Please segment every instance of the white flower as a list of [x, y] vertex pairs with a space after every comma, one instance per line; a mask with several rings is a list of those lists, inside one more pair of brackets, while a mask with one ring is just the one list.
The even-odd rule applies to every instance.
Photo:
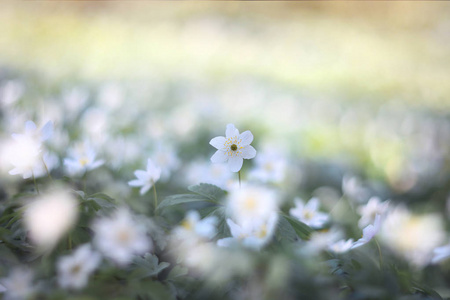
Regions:
[[68, 288], [79, 289], [83, 288], [87, 285], [90, 274], [95, 271], [101, 261], [101, 257], [99, 253], [92, 251], [90, 244], [85, 244], [80, 246], [74, 251], [72, 255], [60, 257], [57, 262], [58, 276], [58, 283], [63, 288]]
[[303, 201], [299, 198], [294, 199], [295, 207], [290, 209], [290, 215], [291, 215], [307, 225], [314, 228], [319, 228], [323, 226], [327, 222], [329, 218], [328, 214], [318, 211], [319, 205], [319, 200], [316, 198], [312, 198], [304, 205]]
[[434, 255], [431, 261], [431, 263], [435, 264], [444, 260], [448, 259], [450, 256], [450, 244], [444, 246], [435, 248], [433, 251], [433, 255]]
[[42, 156], [42, 159], [35, 164], [33, 170], [33, 175], [37, 178], [45, 176], [47, 176], [47, 170], [49, 172], [55, 168], [59, 165], [59, 160], [57, 156], [53, 153], [49, 152], [45, 152]]
[[196, 236], [207, 239], [211, 239], [216, 233], [216, 225], [218, 221], [216, 217], [214, 216], [207, 217], [201, 220], [198, 212], [192, 210], [188, 211], [184, 219], [179, 226], [174, 229], [174, 233], [180, 237], [191, 235], [189, 236]]
[[34, 276], [31, 270], [24, 268], [14, 268], [10, 273], [8, 277], [0, 279], [0, 284], [4, 287], [5, 291], [4, 290], [5, 295], [4, 300], [18, 300], [27, 299], [34, 293], [35, 289], [33, 286], [33, 278]]
[[389, 201], [380, 202], [382, 201], [377, 197], [371, 197], [366, 205], [358, 207], [358, 212], [361, 216], [361, 218], [358, 223], [358, 227], [362, 228], [374, 222], [375, 220], [376, 215], [380, 215], [382, 220], [388, 209], [389, 205]]
[[161, 173], [161, 168], [157, 167], [150, 158], [149, 160], [148, 158], [147, 165], [147, 169], [145, 170], [136, 170], [134, 173], [137, 178], [137, 179], [128, 182], [129, 186], [137, 187], [141, 186], [140, 193], [142, 195], [149, 191], [152, 186], [160, 179]]
[[336, 253], [342, 253], [346, 252], [352, 248], [353, 244], [353, 239], [349, 239], [349, 240], [342, 239], [330, 245], [329, 245], [328, 249], [333, 252]]
[[78, 217], [78, 202], [72, 195], [67, 192], [62, 190], [58, 190], [42, 195], [26, 206], [23, 218], [25, 226], [29, 231], [29, 234], [32, 241], [42, 248], [49, 249], [53, 248], [61, 237], [74, 225]]
[[380, 230], [381, 222], [381, 217], [380, 215], [376, 215], [374, 223], [367, 226], [363, 229], [363, 233], [362, 237], [353, 244], [352, 249], [359, 247], [370, 242], [379, 231]]
[[40, 130], [39, 130], [34, 122], [30, 120], [28, 120], [25, 124], [25, 132], [22, 134], [12, 134], [13, 139], [20, 139], [26, 136], [27, 137], [34, 139], [38, 142], [40, 143], [49, 139], [53, 134], [53, 122], [49, 121], [44, 124]]
[[249, 178], [258, 180], [266, 183], [268, 182], [279, 183], [283, 181], [285, 177], [286, 167], [286, 161], [284, 157], [280, 155], [279, 151], [270, 150], [268, 151], [260, 152], [255, 160], [256, 166], [249, 174]]
[[230, 191], [228, 202], [227, 204], [233, 218], [240, 226], [247, 227], [252, 227], [253, 223], [267, 220], [272, 214], [278, 210], [278, 201], [275, 192], [267, 188], [255, 186], [244, 186], [241, 188], [237, 188]]
[[311, 234], [310, 240], [304, 242], [305, 245], [299, 250], [309, 255], [313, 254], [314, 255], [325, 249], [330, 247], [330, 246], [338, 241], [338, 240], [343, 238], [343, 234], [341, 230], [333, 227], [329, 230], [323, 231], [316, 231]]
[[141, 224], [136, 222], [128, 210], [124, 208], [119, 208], [112, 217], [97, 219], [94, 223], [92, 227], [95, 233], [94, 243], [99, 250], [107, 257], [114, 261], [119, 265], [125, 265], [131, 262], [134, 255], [144, 254], [150, 250], [152, 246], [151, 240], [147, 236], [145, 227]]
[[211, 158], [212, 163], [222, 163], [228, 161], [228, 169], [233, 172], [238, 172], [241, 168], [243, 164], [243, 159], [250, 159], [256, 157], [256, 151], [250, 144], [253, 140], [253, 136], [250, 131], [246, 131], [239, 135], [239, 130], [232, 124], [228, 124], [226, 130], [226, 137], [221, 136], [213, 138], [210, 142], [212, 146], [218, 149]]
[[275, 231], [278, 220], [278, 214], [274, 212], [265, 220], [260, 219], [260, 222], [254, 222], [250, 228], [250, 226], [242, 227], [235, 223], [231, 219], [227, 219], [227, 223], [230, 229], [232, 237], [217, 240], [217, 245], [223, 247], [228, 247], [234, 244], [241, 244], [246, 247], [258, 250], [268, 243], [272, 237]]
[[431, 214], [417, 215], [413, 214], [404, 206], [398, 206], [388, 214], [382, 224], [381, 237], [384, 243], [399, 254], [404, 256], [407, 260], [420, 267], [429, 263], [433, 256], [433, 250], [445, 241], [446, 233], [444, 227], [444, 222], [439, 214]]
[[207, 163], [203, 161], [193, 161], [188, 167], [185, 173], [184, 177], [188, 184], [209, 183], [217, 186], [225, 190], [229, 188], [233, 185], [234, 181], [232, 178], [233, 174], [229, 172], [228, 167], [224, 164], [213, 164]]
[[2, 143], [1, 148], [1, 160], [10, 164], [15, 167], [9, 171], [9, 175], [21, 175], [25, 179], [32, 177], [33, 173], [33, 170], [40, 161], [41, 144], [34, 139], [27, 136], [21, 136], [13, 140]]
[[75, 147], [69, 150], [69, 156], [63, 160], [66, 167], [68, 172], [73, 175], [78, 175], [91, 170], [95, 169], [104, 164], [104, 160], [96, 160], [96, 153], [95, 151], [88, 141], [84, 141], [84, 143], [77, 144]]
[[342, 184], [342, 190], [344, 195], [349, 197], [354, 200], [361, 203], [365, 202], [370, 197], [370, 193], [369, 191], [363, 184], [359, 178], [350, 175], [346, 175], [343, 177]]
[[171, 172], [177, 168], [180, 163], [178, 158], [174, 150], [166, 145], [162, 145], [160, 144], [155, 152], [152, 156], [153, 160], [161, 169], [161, 180], [166, 181], [170, 176]]

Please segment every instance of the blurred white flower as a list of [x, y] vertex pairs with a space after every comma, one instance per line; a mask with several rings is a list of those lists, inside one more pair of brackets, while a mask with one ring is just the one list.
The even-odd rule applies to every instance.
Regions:
[[9, 80], [4, 83], [0, 88], [0, 104], [5, 106], [9, 106], [13, 104], [22, 96], [24, 91], [24, 87], [23, 83], [17, 80]]
[[87, 285], [90, 274], [95, 271], [101, 261], [101, 257], [99, 253], [93, 251], [90, 244], [85, 244], [78, 247], [71, 255], [60, 257], [57, 262], [58, 280], [59, 285], [63, 288], [81, 289]]
[[213, 216], [207, 217], [201, 220], [198, 212], [192, 210], [187, 212], [184, 219], [179, 226], [174, 229], [174, 234], [180, 237], [185, 236], [196, 236], [207, 239], [210, 239], [216, 235], [216, 225], [218, 221], [217, 217]]
[[141, 187], [140, 192], [141, 196], [142, 195], [149, 191], [152, 186], [160, 179], [161, 173], [161, 168], [155, 165], [151, 159], [148, 159], [147, 164], [147, 169], [145, 170], [136, 170], [134, 173], [137, 178], [137, 179], [129, 181], [128, 184], [133, 187]]
[[34, 276], [32, 271], [28, 269], [19, 267], [11, 270], [8, 277], [2, 278], [0, 279], [0, 283], [4, 288], [4, 300], [21, 300], [30, 298], [34, 294], [35, 290], [33, 283], [33, 278]]
[[329, 245], [328, 249], [333, 252], [336, 253], [343, 253], [348, 251], [352, 248], [353, 244], [353, 239], [347, 239], [349, 240], [342, 239], [330, 245]]
[[383, 202], [377, 197], [371, 197], [366, 205], [363, 205], [359, 207], [357, 211], [361, 215], [361, 219], [359, 220], [358, 225], [361, 229], [362, 228], [374, 222], [375, 220], [376, 215], [380, 215], [382, 220], [383, 219], [389, 207], [389, 201], [385, 201]]
[[369, 197], [370, 197], [370, 193], [368, 189], [364, 186], [363, 185], [360, 179], [354, 176], [346, 175], [343, 177], [342, 184], [342, 188], [343, 194], [360, 203], [366, 202]]
[[25, 226], [29, 231], [29, 235], [32, 241], [39, 247], [44, 250], [48, 250], [54, 247], [58, 241], [75, 223], [78, 217], [78, 201], [70, 194], [66, 191], [62, 190], [56, 190], [40, 196], [29, 204], [25, 206], [25, 210], [23, 218]]
[[112, 217], [105, 217], [98, 219], [93, 223], [92, 228], [95, 233], [94, 242], [95, 246], [101, 251], [104, 256], [112, 260], [119, 265], [125, 265], [131, 262], [134, 255], [138, 255], [143, 254], [151, 250], [152, 246], [152, 242], [147, 236], [146, 229], [144, 225], [136, 222], [132, 214], [126, 209], [122, 207], [117, 210]]
[[433, 255], [433, 250], [444, 242], [446, 235], [442, 218], [439, 214], [431, 214], [417, 215], [413, 214], [404, 206], [398, 206], [388, 214], [382, 224], [381, 237], [385, 244], [417, 266], [423, 266], [429, 263]]
[[323, 212], [319, 212], [319, 199], [315, 198], [311, 198], [306, 204], [299, 198], [294, 198], [295, 207], [290, 209], [289, 213], [300, 221], [311, 227], [315, 228], [319, 228], [323, 226], [329, 219], [329, 215]]
[[250, 144], [253, 140], [253, 136], [250, 131], [246, 131], [239, 135], [239, 130], [232, 124], [228, 124], [226, 130], [226, 137], [221, 136], [213, 138], [210, 142], [212, 146], [218, 149], [211, 158], [212, 163], [223, 163], [228, 161], [228, 167], [231, 172], [239, 172], [243, 164], [243, 159], [250, 159], [256, 157], [256, 151]]
[[182, 173], [186, 173], [184, 177], [188, 184], [209, 183], [217, 186], [225, 190], [229, 189], [233, 184], [233, 174], [229, 172], [228, 167], [224, 164], [211, 164], [204, 161], [197, 160], [189, 164], [188, 168]]
[[363, 229], [363, 233], [362, 237], [353, 244], [352, 249], [355, 248], [359, 247], [366, 244], [371, 241], [374, 237], [379, 231], [381, 227], [381, 217], [380, 215], [376, 215], [375, 219], [373, 224], [370, 224]]
[[25, 122], [25, 131], [23, 134], [19, 134], [13, 133], [11, 136], [16, 140], [21, 139], [25, 137], [31, 138], [36, 140], [37, 143], [40, 143], [49, 139], [53, 134], [53, 122], [49, 121], [44, 124], [41, 129], [38, 129], [36, 125], [33, 121], [29, 120]]
[[33, 170], [40, 161], [40, 154], [41, 150], [40, 148], [41, 144], [34, 139], [26, 136], [24, 136], [14, 140], [10, 140], [2, 143], [0, 147], [1, 159], [3, 162], [8, 163], [13, 166], [13, 169], [9, 170], [9, 175], [21, 175], [25, 179], [32, 177], [33, 173]]
[[450, 258], [450, 244], [444, 246], [435, 248], [433, 251], [433, 257], [431, 261], [431, 263], [435, 264]]
[[235, 244], [241, 244], [245, 247], [253, 249], [258, 250], [264, 246], [269, 242], [273, 235], [275, 231], [278, 220], [278, 214], [274, 212], [266, 219], [260, 219], [259, 222], [254, 221], [251, 226], [242, 227], [235, 223], [231, 219], [227, 219], [227, 223], [230, 229], [232, 237], [217, 240], [217, 245], [223, 247], [229, 247]]
[[265, 183], [270, 182], [275, 183], [279, 183], [283, 181], [285, 177], [286, 167], [286, 159], [281, 155], [279, 151], [269, 150], [268, 151], [260, 152], [255, 159], [255, 168], [251, 170], [249, 174], [249, 178], [258, 180]]
[[332, 227], [331, 229], [327, 230], [316, 231], [311, 234], [310, 240], [304, 242], [304, 246], [299, 250], [309, 255], [313, 254], [313, 255], [317, 254], [321, 251], [328, 248], [339, 240], [343, 238], [343, 234], [342, 231], [336, 228]]
[[156, 150], [152, 156], [154, 162], [160, 167], [161, 171], [161, 180], [166, 181], [174, 170], [177, 169], [180, 163], [175, 151], [170, 147], [166, 145], [159, 144]]
[[33, 168], [33, 175], [37, 178], [47, 176], [47, 170], [49, 172], [55, 168], [59, 166], [59, 160], [56, 154], [47, 151], [42, 155], [42, 159], [36, 162], [36, 163]]
[[266, 221], [272, 214], [278, 210], [278, 200], [274, 191], [264, 187], [254, 186], [244, 186], [241, 188], [236, 188], [230, 191], [227, 204], [233, 219], [241, 226], [245, 228], [252, 227], [254, 222]]
[[97, 168], [104, 164], [104, 160], [96, 160], [96, 152], [88, 141], [83, 141], [85, 142], [76, 144], [73, 148], [69, 149], [68, 153], [68, 157], [64, 159], [64, 164], [66, 167], [68, 173], [72, 175], [79, 175]]

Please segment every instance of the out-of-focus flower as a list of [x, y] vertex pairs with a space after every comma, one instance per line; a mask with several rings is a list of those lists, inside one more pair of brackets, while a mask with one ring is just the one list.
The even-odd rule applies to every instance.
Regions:
[[353, 244], [352, 249], [355, 248], [359, 247], [366, 244], [371, 241], [374, 237], [379, 231], [381, 227], [381, 217], [380, 215], [376, 215], [375, 220], [373, 224], [370, 224], [363, 229], [363, 233], [362, 237]]
[[180, 163], [178, 158], [174, 150], [166, 145], [161, 145], [160, 143], [155, 151], [152, 156], [153, 160], [161, 169], [161, 180], [165, 181], [170, 178], [171, 173], [178, 167]]
[[300, 252], [303, 252], [309, 255], [313, 254], [317, 254], [321, 251], [328, 248], [339, 240], [343, 238], [343, 234], [342, 231], [336, 228], [332, 227], [331, 229], [327, 230], [316, 231], [311, 234], [310, 240], [304, 242], [304, 246], [300, 248]]
[[47, 171], [49, 172], [55, 168], [59, 166], [59, 160], [57, 156], [53, 153], [47, 151], [42, 155], [42, 159], [36, 162], [33, 169], [33, 175], [37, 178], [42, 177], [47, 175]]
[[53, 134], [53, 122], [49, 121], [44, 124], [41, 129], [38, 129], [36, 125], [33, 121], [29, 120], [25, 122], [25, 131], [23, 134], [19, 134], [13, 133], [11, 136], [16, 140], [22, 139], [25, 137], [31, 138], [36, 140], [36, 142], [40, 143], [49, 139]]
[[25, 136], [15, 140], [11, 140], [1, 144], [1, 160], [6, 163], [8, 163], [13, 166], [13, 169], [9, 170], [9, 175], [21, 175], [25, 179], [32, 177], [33, 173], [33, 170], [40, 161], [40, 143], [33, 139]]
[[385, 244], [417, 266], [423, 266], [429, 263], [433, 255], [433, 250], [444, 242], [446, 234], [444, 229], [444, 225], [440, 215], [434, 214], [414, 215], [405, 206], [398, 206], [388, 214], [382, 224], [381, 237]]
[[203, 161], [193, 161], [188, 167], [185, 172], [185, 176], [184, 177], [188, 184], [209, 183], [217, 186], [225, 190], [229, 189], [233, 184], [234, 182], [232, 178], [233, 174], [229, 172], [228, 167], [224, 164], [213, 164], [207, 163]]
[[435, 248], [433, 251], [433, 257], [431, 261], [431, 263], [435, 264], [450, 258], [450, 244], [444, 246]]
[[147, 169], [145, 170], [136, 170], [134, 173], [137, 178], [137, 179], [128, 182], [129, 185], [133, 187], [141, 187], [140, 192], [141, 196], [142, 195], [149, 191], [152, 186], [160, 179], [161, 173], [161, 168], [155, 165], [151, 159], [148, 159], [147, 164]]
[[325, 213], [319, 211], [319, 199], [315, 198], [311, 198], [306, 204], [299, 198], [294, 199], [295, 207], [290, 209], [290, 215], [296, 218], [300, 221], [311, 227], [318, 228], [322, 227], [329, 219], [329, 215]]
[[260, 219], [260, 222], [254, 222], [250, 228], [250, 226], [242, 227], [235, 223], [231, 219], [227, 219], [227, 223], [231, 231], [232, 237], [221, 239], [217, 241], [217, 245], [223, 247], [228, 247], [234, 244], [241, 244], [246, 247], [258, 250], [268, 243], [274, 234], [278, 219], [278, 213], [273, 213], [266, 219]]
[[207, 239], [211, 239], [216, 233], [216, 225], [218, 221], [216, 217], [214, 216], [207, 217], [201, 220], [198, 212], [192, 210], [188, 211], [184, 219], [179, 226], [174, 229], [174, 233], [179, 236], [186, 236], [191, 235], [189, 236], [195, 235], [199, 237]]
[[383, 202], [377, 197], [371, 197], [366, 205], [360, 206], [357, 211], [361, 215], [361, 219], [359, 220], [358, 225], [361, 229], [362, 228], [374, 222], [375, 220], [376, 215], [380, 215], [382, 219], [383, 219], [388, 209], [389, 205], [389, 201], [385, 201]]
[[348, 251], [352, 248], [353, 244], [353, 239], [347, 239], [349, 240], [342, 239], [330, 245], [329, 245], [328, 249], [333, 252], [336, 253], [343, 253]]
[[27, 299], [33, 295], [35, 291], [33, 284], [33, 278], [34, 276], [32, 271], [28, 269], [24, 268], [15, 268], [10, 272], [8, 277], [2, 278], [0, 280], [0, 284], [5, 288], [4, 295], [4, 300], [18, 300]]
[[74, 251], [72, 255], [64, 256], [59, 258], [57, 263], [58, 277], [58, 283], [63, 288], [79, 289], [83, 288], [87, 285], [90, 274], [95, 271], [101, 261], [101, 257], [99, 253], [93, 251], [90, 244], [85, 244], [80, 246]]
[[68, 157], [64, 159], [64, 164], [69, 174], [74, 175], [78, 175], [83, 173], [97, 168], [104, 164], [104, 160], [96, 160], [96, 152], [88, 141], [85, 141], [76, 145], [73, 148], [69, 149], [69, 153]]
[[270, 150], [268, 151], [260, 152], [255, 159], [256, 166], [249, 174], [249, 178], [258, 180], [265, 183], [270, 182], [275, 183], [279, 183], [283, 181], [285, 177], [286, 167], [286, 159], [277, 151]]
[[29, 235], [31, 239], [36, 245], [44, 250], [47, 250], [53, 248], [61, 237], [74, 225], [78, 217], [78, 202], [72, 195], [65, 191], [61, 190], [57, 190], [42, 195], [26, 206], [23, 218], [25, 226], [29, 231]]
[[114, 215], [108, 218], [104, 217], [96, 220], [92, 227], [95, 233], [94, 244], [102, 253], [106, 257], [111, 259], [119, 265], [125, 265], [131, 262], [134, 255], [144, 254], [152, 249], [152, 242], [147, 236], [145, 227], [135, 221], [128, 209], [121, 208], [116, 211]]
[[9, 106], [15, 103], [22, 95], [24, 91], [24, 87], [23, 83], [17, 80], [12, 80], [5, 82], [0, 88], [0, 104], [5, 106]]
[[274, 191], [264, 187], [254, 186], [246, 186], [241, 188], [237, 188], [230, 191], [228, 202], [227, 204], [234, 220], [241, 226], [245, 228], [248, 227], [253, 227], [252, 223], [257, 222], [266, 221], [272, 214], [278, 210], [278, 201]]
[[354, 176], [346, 175], [343, 177], [342, 184], [342, 188], [343, 194], [349, 197], [357, 202], [362, 203], [366, 201], [370, 196], [369, 190], [364, 186], [363, 185], [360, 179]]
[[212, 146], [218, 149], [211, 158], [212, 163], [223, 163], [228, 161], [228, 169], [233, 172], [239, 172], [243, 164], [243, 159], [250, 159], [256, 157], [256, 150], [250, 145], [253, 140], [253, 136], [250, 131], [246, 131], [239, 135], [239, 130], [232, 124], [228, 124], [226, 130], [226, 137], [221, 136], [213, 138], [210, 142]]

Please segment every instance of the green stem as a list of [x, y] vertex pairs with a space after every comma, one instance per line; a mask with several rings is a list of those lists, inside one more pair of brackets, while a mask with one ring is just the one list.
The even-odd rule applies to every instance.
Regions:
[[154, 202], [154, 214], [156, 217], [157, 213], [156, 211], [158, 203], [157, 198], [156, 185], [153, 181], [153, 186]]
[[241, 173], [242, 172], [238, 171], [239, 186], [240, 188], [241, 186]]
[[37, 185], [36, 179], [33, 171], [32, 170], [32, 175], [35, 187], [36, 190], [38, 194], [40, 194], [39, 189]]
[[41, 157], [43, 163], [48, 176], [50, 179], [51, 180], [53, 180], [48, 168], [45, 162], [43, 157]]
[[381, 249], [377, 240], [378, 239], [374, 239], [378, 249], [380, 262], [380, 270], [382, 267], [383, 262], [382, 260], [382, 256]]
[[82, 178], [83, 186], [83, 190], [86, 195], [86, 188], [87, 182], [86, 184], [87, 179], [86, 181], [87, 174], [87, 170], [86, 170]]

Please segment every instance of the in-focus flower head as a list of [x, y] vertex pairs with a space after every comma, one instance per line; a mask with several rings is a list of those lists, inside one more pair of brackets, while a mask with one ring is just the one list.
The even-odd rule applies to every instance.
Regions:
[[101, 257], [99, 253], [93, 251], [90, 244], [85, 244], [78, 247], [71, 255], [60, 257], [57, 262], [58, 278], [58, 283], [62, 288], [77, 289], [83, 288], [87, 285], [90, 274], [95, 271], [101, 261]]
[[56, 190], [46, 193], [44, 193], [27, 205], [26, 204], [23, 219], [25, 226], [29, 232], [29, 236], [34, 243], [43, 250], [52, 249], [58, 241], [75, 223], [78, 217], [78, 202], [69, 192], [62, 190]]
[[151, 159], [148, 159], [147, 164], [147, 170], [136, 170], [134, 173], [137, 179], [129, 181], [128, 184], [133, 187], [141, 187], [140, 194], [142, 195], [149, 191], [152, 186], [160, 179], [161, 173], [161, 168], [156, 165]]
[[221, 163], [228, 162], [228, 167], [231, 172], [239, 172], [243, 164], [243, 159], [253, 159], [256, 155], [256, 150], [250, 145], [253, 140], [253, 134], [248, 130], [239, 135], [239, 130], [232, 124], [228, 124], [226, 130], [226, 137], [221, 136], [213, 138], [210, 142], [212, 146], [218, 149], [211, 158], [212, 163]]
[[84, 142], [76, 145], [73, 148], [69, 149], [69, 153], [68, 157], [64, 159], [64, 164], [69, 174], [75, 175], [79, 175], [97, 168], [104, 164], [104, 160], [96, 160], [96, 152], [90, 143], [86, 139]]
[[96, 220], [92, 226], [92, 228], [95, 233], [94, 244], [98, 250], [100, 250], [103, 255], [120, 265], [126, 265], [132, 261], [134, 255], [138, 255], [143, 254], [151, 250], [152, 246], [152, 241], [148, 238], [145, 226], [136, 222], [133, 216], [128, 209], [121, 207], [110, 217], [103, 217]]
[[319, 228], [323, 226], [327, 221], [328, 223], [329, 215], [319, 211], [319, 198], [311, 198], [306, 204], [299, 198], [294, 199], [295, 207], [290, 209], [290, 215], [291, 215], [307, 225], [314, 228]]

